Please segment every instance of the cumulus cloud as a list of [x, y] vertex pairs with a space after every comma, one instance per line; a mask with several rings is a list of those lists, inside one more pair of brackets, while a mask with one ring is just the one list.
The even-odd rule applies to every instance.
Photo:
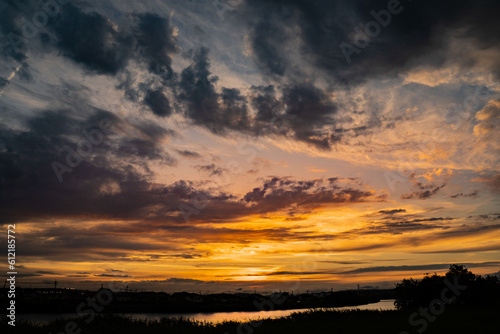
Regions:
[[208, 49], [202, 48], [194, 54], [193, 64], [182, 71], [179, 86], [181, 90], [179, 98], [187, 104], [186, 116], [195, 123], [206, 127], [215, 133], [223, 133], [229, 129], [241, 131], [248, 131], [250, 127], [248, 116], [246, 98], [240, 95], [239, 89], [233, 89], [223, 88], [221, 93], [218, 93], [214, 84], [219, 78], [211, 76], [210, 67], [210, 63], [208, 57]]

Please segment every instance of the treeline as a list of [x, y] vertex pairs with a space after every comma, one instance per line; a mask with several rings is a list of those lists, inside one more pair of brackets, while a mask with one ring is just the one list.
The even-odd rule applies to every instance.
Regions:
[[466, 307], [477, 307], [500, 306], [500, 281], [498, 277], [489, 275], [484, 277], [474, 274], [464, 266], [460, 265], [451, 265], [447, 273], [443, 276], [435, 274], [426, 274], [422, 280], [404, 279], [396, 285], [396, 300], [395, 304], [398, 309], [409, 309], [426, 306], [434, 304], [438, 305], [441, 304]]

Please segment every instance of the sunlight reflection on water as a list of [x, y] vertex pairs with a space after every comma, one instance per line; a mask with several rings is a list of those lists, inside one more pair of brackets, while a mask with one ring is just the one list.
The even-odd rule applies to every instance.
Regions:
[[[259, 311], [245, 312], [226, 312], [204, 313], [180, 313], [176, 314], [154, 313], [130, 313], [120, 314], [133, 319], [152, 320], [158, 320], [165, 317], [170, 318], [180, 317], [187, 318], [196, 321], [218, 323], [225, 321], [235, 321], [240, 322], [259, 319], [284, 317], [297, 312], [306, 312], [311, 309], [291, 309], [289, 310]], [[27, 314], [19, 315], [19, 319], [37, 323], [45, 323], [60, 319], [74, 318], [76, 314]], [[330, 309], [346, 310], [350, 309], [371, 310], [395, 310], [393, 298], [389, 300], [381, 300], [380, 302], [364, 305], [333, 308], [327, 308]]]

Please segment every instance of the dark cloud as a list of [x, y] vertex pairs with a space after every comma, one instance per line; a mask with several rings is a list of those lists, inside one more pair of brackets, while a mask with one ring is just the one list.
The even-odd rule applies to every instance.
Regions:
[[257, 112], [256, 117], [251, 117], [248, 110], [248, 102], [246, 97], [242, 96], [240, 90], [223, 88], [218, 93], [214, 83], [219, 79], [211, 75], [207, 49], [202, 48], [195, 53], [193, 64], [182, 71], [179, 85], [181, 91], [178, 98], [186, 104], [186, 116], [196, 124], [206, 127], [214, 133], [224, 135], [227, 130], [234, 130], [244, 133], [256, 135], [276, 134], [288, 137], [308, 143], [320, 149], [329, 149], [332, 144], [341, 138], [334, 135], [327, 125], [332, 125], [332, 115], [336, 112], [336, 108], [324, 92], [311, 84], [301, 84], [284, 86], [282, 90], [282, 96], [278, 97], [274, 86], [260, 87], [252, 87], [250, 102]]
[[420, 252], [415, 252], [413, 253], [420, 254], [429, 254], [434, 253], [438, 254], [449, 253], [451, 254], [456, 253], [464, 253], [485, 252], [496, 251], [500, 250], [500, 243], [497, 244], [474, 247], [456, 248], [452, 248], [444, 250], [436, 250]]
[[156, 142], [149, 140], [136, 138], [134, 139], [123, 139], [117, 148], [116, 153], [117, 157], [136, 157], [139, 159], [159, 160], [163, 163], [170, 165], [174, 165], [176, 160], [165, 154]]
[[[304, 142], [322, 150], [330, 149], [332, 145], [340, 140], [346, 130], [336, 129], [332, 117], [337, 112], [327, 93], [312, 83], [288, 83], [278, 89], [271, 85], [266, 87], [253, 87], [253, 93], [250, 97], [251, 106], [256, 110], [255, 118], [249, 110], [247, 98], [238, 89], [222, 87], [216, 90], [215, 84], [219, 79], [211, 73], [208, 49], [202, 48], [193, 53], [193, 64], [182, 71], [178, 79], [172, 68], [172, 56], [179, 51], [174, 28], [169, 19], [151, 13], [131, 14], [125, 20], [130, 24], [117, 23], [90, 8], [70, 3], [62, 7], [60, 13], [51, 19], [47, 29], [51, 32], [44, 43], [57, 49], [64, 55], [94, 73], [125, 76], [116, 87], [124, 90], [126, 97], [149, 108], [156, 116], [169, 117], [180, 102], [182, 107], [178, 109], [195, 124], [206, 127], [215, 134], [224, 135], [231, 130], [253, 135], [276, 134]], [[127, 69], [129, 62], [147, 63], [151, 76], [142, 82]], [[276, 53], [270, 49], [280, 44], [269, 40], [256, 46], [262, 55]], [[281, 76], [282, 60], [268, 66], [271, 72]], [[267, 30], [265, 24], [261, 28], [252, 30], [254, 34], [259, 35]], [[23, 66], [23, 76], [28, 77], [28, 72]], [[276, 47], [276, 52], [283, 52], [282, 48]], [[169, 87], [173, 95], [166, 95]], [[160, 77], [159, 81], [155, 79], [156, 74]], [[281, 5], [272, 5], [275, 9]]]
[[454, 220], [454, 218], [444, 217], [434, 217], [430, 218], [426, 218], [407, 220], [402, 218], [397, 221], [391, 221], [389, 222], [385, 221], [381, 222], [377, 221], [371, 222], [365, 227], [358, 229], [350, 230], [338, 236], [347, 236], [355, 234], [357, 235], [376, 234], [401, 234], [414, 231], [436, 230], [434, 229], [446, 230], [452, 228], [450, 225], [430, 222], [445, 222]]
[[158, 125], [154, 123], [145, 122], [147, 123], [141, 123], [133, 125], [139, 132], [141, 136], [145, 137], [152, 141], [160, 141], [164, 139], [176, 135], [175, 131], [172, 130], [163, 126]]
[[116, 278], [131, 278], [132, 276], [124, 274], [108, 274], [104, 273], [106, 274], [94, 274], [95, 277], [99, 277]]
[[128, 275], [127, 275], [125, 271], [120, 270], [116, 269], [106, 269], [106, 272], [101, 274], [94, 274], [94, 276], [105, 277], [122, 277], [124, 278], [129, 277], [133, 277]]
[[169, 235], [181, 234], [183, 238], [195, 241], [199, 243], [219, 243], [234, 242], [244, 244], [252, 243], [255, 240], [284, 241], [285, 240], [328, 240], [329, 236], [322, 235], [312, 232], [297, 231], [292, 228], [287, 227], [277, 228], [264, 228], [257, 230], [251, 230], [240, 228], [208, 228], [196, 226], [161, 226], [159, 229], [169, 232]]
[[[152, 205], [156, 200], [141, 200], [141, 193], [145, 191], [154, 197], [161, 196], [161, 187], [151, 185], [147, 180], [147, 161], [159, 159], [165, 164], [174, 164], [174, 160], [161, 151], [160, 144], [157, 140], [165, 136], [165, 132], [152, 132], [147, 135], [142, 132], [155, 127], [142, 124], [137, 127], [126, 125], [117, 117], [107, 111], [95, 110], [87, 117], [80, 115], [76, 118], [71, 110], [41, 111], [36, 117], [26, 120], [26, 130], [15, 130], [3, 127], [0, 137], [0, 178], [2, 185], [0, 192], [1, 204], [0, 209], [3, 219], [21, 219], [30, 217], [40, 219], [50, 216], [96, 215], [109, 216], [127, 216], [142, 207]], [[125, 128], [133, 130], [135, 135], [120, 136], [120, 132]], [[176, 190], [179, 185], [172, 185], [171, 191]], [[111, 128], [100, 126], [107, 123]]]
[[21, 64], [21, 66], [17, 72], [17, 76], [22, 80], [25, 81], [29, 81], [33, 79], [33, 77], [30, 70], [30, 65], [26, 62], [25, 62]]
[[[457, 239], [490, 233], [500, 229], [500, 224], [484, 224], [472, 223], [460, 225], [445, 223], [453, 220], [452, 218], [435, 217], [431, 218], [424, 218], [419, 221], [424, 222], [428, 221], [432, 222], [441, 221], [443, 223], [421, 224], [418, 222], [400, 222], [395, 224], [384, 222], [369, 222], [366, 227], [354, 229], [328, 235], [330, 240], [339, 239], [351, 239], [373, 234], [396, 234], [408, 233], [403, 239], [381, 243], [365, 243], [360, 245], [313, 249], [308, 250], [308, 252], [318, 252], [322, 253], [339, 252], [351, 252], [368, 251], [378, 249], [388, 249], [396, 247], [407, 247], [411, 245], [415, 247], [434, 244], [442, 242], [447, 239]], [[498, 250], [500, 246], [499, 244], [486, 245], [488, 246], [457, 248], [443, 250], [437, 249], [422, 252], [416, 251], [413, 253], [452, 253], [455, 251], [459, 253]], [[416, 235], [410, 232], [425, 232]]]
[[144, 99], [145, 104], [150, 107], [151, 111], [158, 116], [165, 117], [171, 115], [172, 111], [169, 100], [162, 91], [163, 90], [157, 89], [159, 90], [153, 90], [148, 92]]
[[470, 193], [456, 193], [449, 196], [452, 198], [466, 197], [473, 198], [477, 198], [478, 196], [479, 191], [477, 190], [474, 191]]
[[[345, 274], [368, 273], [375, 272], [409, 271], [432, 270], [442, 270], [450, 268], [450, 264], [429, 264], [425, 265], [412, 265], [390, 266], [384, 266], [361, 268], [342, 272]], [[470, 263], [458, 263], [464, 265], [469, 268], [480, 267], [494, 267], [500, 265], [500, 261], [494, 261], [490, 262]]]
[[168, 18], [164, 18], [152, 13], [134, 14], [129, 22], [132, 27], [120, 27], [109, 19], [94, 11], [82, 8], [70, 3], [63, 6], [59, 15], [51, 19], [50, 26], [55, 35], [56, 45], [62, 52], [66, 56], [89, 69], [98, 73], [109, 74], [115, 74], [126, 67], [130, 59], [137, 61], [142, 60], [148, 63], [149, 70], [157, 74], [161, 74], [169, 80], [174, 76], [171, 67], [171, 55], [176, 53], [178, 49], [174, 30]]
[[241, 95], [239, 90], [223, 88], [220, 94], [216, 91], [214, 84], [219, 78], [211, 76], [209, 59], [208, 58], [208, 49], [202, 48], [195, 53], [194, 57], [193, 64], [182, 71], [179, 85], [180, 91], [179, 98], [187, 105], [186, 116], [196, 124], [204, 126], [213, 132], [219, 134], [223, 134], [229, 129], [241, 131], [248, 131], [250, 127], [246, 98]]
[[36, 274], [49, 275], [60, 275], [62, 274], [53, 271], [41, 270], [40, 271], [36, 271]]
[[[321, 150], [328, 150], [345, 137], [365, 135], [381, 123], [376, 119], [351, 128], [342, 128], [333, 119], [339, 112], [329, 96], [337, 83], [356, 83], [372, 77], [397, 75], [410, 68], [419, 65], [440, 66], [444, 60], [442, 43], [454, 29], [462, 28], [454, 37], [470, 40], [485, 48], [489, 46], [498, 49], [499, 39], [489, 32], [500, 24], [489, 15], [500, 6], [492, 1], [483, 0], [480, 6], [470, 0], [456, 2], [446, 1], [437, 6], [429, 1], [404, 2], [402, 13], [392, 16], [391, 23], [358, 54], [353, 55], [353, 62], [348, 66], [339, 47], [340, 42], [351, 42], [353, 30], [359, 22], [366, 23], [374, 20], [369, 11], [387, 10], [387, 1], [354, 1], [296, 0], [284, 2], [280, 0], [266, 1], [247, 1], [238, 6], [239, 20], [247, 29], [251, 53], [264, 74], [275, 79], [274, 85], [252, 88], [252, 93], [247, 97], [239, 89], [223, 87], [216, 88], [217, 76], [211, 73], [208, 49], [204, 48], [192, 53], [193, 63], [178, 74], [172, 70], [172, 58], [179, 50], [175, 28], [168, 17], [162, 17], [155, 13], [125, 13], [114, 21], [82, 3], [61, 5], [61, 12], [50, 20], [45, 32], [39, 34], [43, 45], [52, 47], [93, 73], [128, 76], [116, 86], [123, 89], [126, 97], [145, 106], [158, 116], [167, 117], [176, 111], [181, 112], [195, 124], [202, 126], [219, 135], [225, 135], [231, 130], [254, 136], [272, 134], [301, 141]], [[8, 1], [5, 18], [0, 24], [0, 28], [4, 35], [11, 31], [21, 34], [19, 19], [29, 6], [27, 1]], [[333, 82], [322, 88], [297, 63], [304, 63], [304, 68], [310, 65], [329, 74]], [[149, 77], [136, 79], [127, 67], [131, 62], [147, 65]], [[409, 198], [428, 198], [440, 189], [428, 190], [408, 194]], [[462, 67], [473, 66], [475, 59], [456, 60]], [[29, 64], [20, 70], [20, 76], [29, 78]], [[290, 50], [289, 45], [299, 46], [297, 53]], [[311, 61], [304, 62], [294, 57], [305, 57]], [[238, 15], [235, 10], [232, 19]]]
[[[30, 42], [23, 34], [21, 20], [24, 15], [30, 17], [36, 12], [36, 7], [29, 6], [30, 0], [4, 0], [0, 2], [1, 9], [0, 32], [0, 50], [1, 48], [0, 56], [8, 59], [10, 58], [19, 61], [24, 61], [27, 57], [26, 53]], [[33, 37], [37, 34], [34, 35], [29, 37]]]
[[208, 50], [203, 48], [195, 53], [193, 64], [182, 71], [181, 78], [179, 85], [181, 91], [178, 98], [186, 104], [186, 116], [196, 124], [206, 127], [214, 133], [224, 135], [227, 130], [235, 130], [244, 133], [259, 135], [276, 134], [304, 142], [322, 150], [329, 150], [331, 145], [340, 140], [340, 135], [335, 134], [333, 130], [334, 125], [333, 117], [336, 112], [336, 107], [324, 91], [309, 83], [305, 84], [292, 84], [284, 86], [279, 97], [274, 86], [258, 87], [252, 87], [250, 102], [256, 113], [255, 117], [251, 117], [248, 110], [248, 100], [236, 89], [223, 88], [218, 93], [214, 84], [218, 77], [211, 76], [209, 68]]
[[414, 192], [401, 195], [401, 199], [426, 199], [438, 193], [439, 190], [443, 188], [446, 184], [443, 184], [439, 186], [434, 185], [431, 189], [429, 189], [418, 191], [414, 191]]
[[[287, 69], [289, 61], [286, 55], [286, 50], [282, 47], [284, 42], [288, 40], [290, 36], [285, 32], [284, 25], [280, 24], [281, 22], [273, 17], [271, 9], [271, 11], [264, 13], [262, 19], [254, 24], [251, 28], [250, 39], [251, 43], [251, 47], [255, 55], [255, 59], [262, 69], [265, 74], [271, 76], [283, 76]], [[274, 7], [273, 4], [269, 4], [269, 7]]]
[[[316, 275], [321, 274], [321, 272], [311, 271], [274, 271], [276, 272], [267, 273], [266, 276], [285, 275]], [[256, 274], [256, 276], [260, 276], [262, 275]]]
[[[447, 239], [451, 239], [467, 237], [474, 235], [479, 235], [494, 232], [500, 229], [500, 224], [483, 224], [474, 223], [470, 224], [466, 224], [447, 229], [441, 231], [437, 231], [432, 234], [425, 237], [411, 237], [404, 240], [408, 244], [419, 245], [434, 241], [442, 241]], [[486, 251], [499, 249], [499, 244], [493, 244], [491, 245], [472, 247], [466, 247], [460, 251], [460, 248], [454, 248], [457, 253], [468, 252]], [[435, 250], [436, 253], [448, 253], [450, 250]]]
[[150, 256], [150, 260], [155, 260], [174, 259], [197, 259], [210, 255], [208, 254], [201, 254], [197, 253], [193, 254], [185, 253], [181, 253], [183, 254], [178, 254], [158, 255], [152, 255]]
[[198, 153], [193, 151], [185, 150], [176, 150], [177, 153], [182, 156], [186, 158], [190, 158], [197, 159], [203, 157]]
[[339, 140], [340, 138], [330, 133], [329, 129], [323, 129], [325, 124], [332, 126], [332, 121], [331, 116], [336, 112], [336, 108], [323, 91], [309, 84], [303, 85], [295, 85], [286, 87], [283, 92], [283, 103], [287, 106], [285, 112], [289, 119], [290, 127], [295, 139], [311, 144], [319, 149], [329, 149], [331, 144]]
[[133, 41], [132, 37], [116, 28], [111, 20], [95, 12], [83, 12], [80, 8], [70, 3], [63, 7], [62, 11], [57, 17], [53, 19], [54, 23], [52, 27], [57, 39], [57, 47], [60, 48], [64, 55], [94, 71], [105, 74], [114, 74], [125, 67], [133, 49]]
[[[326, 271], [322, 270], [316, 271], [277, 271], [266, 274], [267, 276], [284, 275], [320, 275], [325, 274], [329, 275], [334, 274], [355, 274], [366, 273], [387, 272], [410, 271], [421, 271], [444, 270], [449, 269], [450, 264], [427, 264], [425, 265], [410, 265], [388, 266], [378, 266], [361, 268], [343, 271]], [[491, 262], [468, 263], [459, 263], [469, 268], [484, 267], [495, 267], [500, 265], [500, 261], [489, 261]], [[356, 262], [352, 263], [348, 262], [344, 264], [359, 264], [364, 262]], [[322, 261], [326, 263], [331, 261]], [[259, 276], [257, 273], [255, 276]]]
[[[426, 233], [421, 236], [408, 236], [400, 240], [381, 243], [367, 243], [357, 246], [348, 246], [317, 249], [313, 248], [306, 251], [315, 253], [352, 252], [369, 251], [379, 249], [388, 249], [400, 247], [406, 248], [410, 245], [414, 247], [429, 245], [440, 243], [447, 239], [454, 239], [464, 237], [469, 237], [473, 235], [480, 235], [499, 230], [500, 225], [484, 225], [478, 226], [475, 224], [469, 224], [461, 226], [445, 228], [441, 231], [438, 230], [431, 233]], [[485, 246], [473, 247], [438, 249], [434, 248], [433, 250], [425, 251], [420, 251], [416, 250], [411, 252], [416, 254], [451, 253], [466, 253], [475, 252], [496, 251], [500, 249], [500, 244], [494, 244]], [[352, 238], [358, 234], [362, 235], [364, 231], [362, 228], [361, 230], [355, 230], [347, 231], [342, 234], [336, 234], [329, 236], [332, 238]]]
[[220, 167], [219, 167], [212, 163], [213, 164], [205, 165], [199, 165], [195, 166], [196, 169], [205, 173], [206, 173], [211, 176], [217, 175], [218, 176], [222, 175], [226, 170]]
[[378, 214], [391, 215], [398, 213], [403, 213], [407, 211], [404, 209], [393, 209], [391, 210], [381, 210], [377, 212]]
[[178, 48], [175, 36], [174, 28], [171, 24], [168, 18], [161, 17], [156, 14], [148, 13], [137, 15], [138, 22], [136, 30], [137, 43], [142, 57], [149, 62], [149, 67], [150, 71], [158, 73], [165, 73], [167, 78], [171, 78], [174, 74], [171, 67], [172, 60], [171, 56], [177, 52]]
[[[301, 53], [316, 67], [331, 74], [333, 81], [344, 83], [358, 83], [371, 77], [382, 76], [394, 76], [414, 66], [423, 64], [436, 68], [445, 62], [445, 39], [449, 38], [452, 31], [460, 32], [454, 35], [465, 42], [471, 42], [480, 47], [494, 47], [498, 52], [500, 39], [492, 31], [500, 30], [500, 25], [491, 13], [500, 10], [500, 4], [495, 1], [484, 0], [479, 3], [473, 0], [451, 1], [440, 2], [437, 6], [433, 1], [401, 1], [399, 14], [392, 14], [390, 22], [375, 36], [370, 38], [367, 46], [356, 46], [354, 39], [356, 35], [355, 27], [364, 31], [367, 22], [377, 22], [370, 11], [378, 13], [388, 8], [387, 0], [364, 1], [318, 0], [308, 1], [300, 0], [286, 1], [276, 0], [270, 1], [256, 0], [247, 2], [247, 9], [242, 12], [241, 20], [246, 20], [249, 27], [250, 46], [256, 62], [266, 75], [287, 76], [297, 61], [292, 53], [285, 51], [294, 45], [299, 45]], [[351, 63], [347, 62], [340, 47], [340, 43], [346, 43], [358, 48], [351, 56]], [[473, 59], [454, 59], [463, 69], [472, 66], [476, 63]], [[498, 76], [500, 68], [500, 62], [496, 61], [491, 69]], [[285, 32], [295, 31], [293, 39]]]
[[273, 208], [285, 208], [291, 205], [295, 205], [299, 207], [315, 207], [329, 204], [372, 201], [383, 201], [385, 197], [374, 197], [372, 193], [368, 191], [355, 188], [344, 188], [340, 186], [335, 182], [330, 181], [326, 182], [322, 180], [298, 181], [276, 177], [264, 182], [263, 186], [254, 189], [243, 197], [244, 201], [261, 210]]
[[[80, 261], [84, 262], [90, 258], [95, 258], [114, 256], [117, 258], [125, 258], [129, 256], [131, 252], [140, 251], [146, 252], [161, 251], [176, 251], [178, 248], [165, 243], [160, 245], [149, 242], [137, 241], [124, 235], [113, 234], [103, 226], [101, 231], [94, 229], [89, 230], [80, 228], [77, 226], [62, 226], [58, 229], [54, 228], [47, 228], [45, 231], [37, 233], [29, 232], [22, 238], [23, 244], [19, 245], [18, 252], [24, 257], [43, 257], [58, 258], [59, 260]], [[78, 258], [74, 255], [82, 255]]]
[[348, 265], [359, 264], [363, 264], [368, 263], [365, 261], [322, 261], [320, 262], [326, 263], [343, 264]]
[[0, 79], [0, 89], [4, 88], [5, 87], [9, 84], [9, 81], [7, 79], [1, 78]]
[[420, 182], [417, 177], [415, 172], [410, 174], [409, 178], [411, 182], [412, 188], [416, 190], [411, 193], [402, 194], [400, 199], [426, 199], [431, 197], [437, 194], [440, 190], [446, 186], [446, 182], [440, 185], [436, 185], [436, 184], [432, 182], [427, 184]]
[[[217, 228], [182, 225], [168, 225], [163, 222], [153, 222], [141, 221], [140, 223], [112, 224], [103, 223], [90, 228], [85, 224], [71, 224], [54, 227], [50, 226], [41, 231], [28, 232], [23, 234], [22, 243], [18, 251], [25, 258], [31, 258], [36, 257], [57, 259], [59, 261], [80, 261], [97, 260], [105, 258], [111, 258], [127, 261], [139, 260], [144, 261], [160, 261], [176, 259], [197, 259], [209, 256], [210, 252], [196, 252], [192, 246], [209, 243], [224, 243], [249, 244], [257, 240], [266, 240], [275, 242], [287, 240], [328, 240], [327, 237], [310, 232], [295, 231], [289, 227], [252, 230], [241, 228]], [[109, 269], [108, 274], [122, 273]], [[144, 235], [139, 242], [135, 236]], [[157, 231], [151, 236], [152, 230]], [[139, 257], [136, 252], [142, 252]]]
[[284, 103], [276, 95], [276, 89], [272, 84], [267, 86], [252, 86], [251, 104], [257, 113], [255, 119], [256, 122], [263, 122], [264, 126], [269, 122], [276, 120], [277, 116], [281, 115], [284, 107]]
[[374, 243], [376, 244], [368, 244], [357, 246], [349, 246], [326, 248], [322, 249], [318, 249], [314, 248], [306, 250], [306, 252], [317, 253], [329, 253], [336, 252], [334, 253], [355, 252], [359, 252], [370, 251], [378, 249], [390, 248], [394, 246], [393, 244], [384, 243], [382, 244], [378, 244]]
[[491, 214], [487, 214], [477, 215], [466, 217], [468, 218], [472, 218], [479, 221], [494, 221], [500, 219], [500, 213], [495, 213]]
[[[266, 181], [263, 186], [248, 193], [242, 198], [212, 190], [200, 190], [190, 181], [178, 181], [169, 185], [156, 184], [150, 181], [151, 172], [148, 168], [148, 161], [159, 161], [168, 166], [175, 164], [175, 160], [162, 150], [162, 140], [171, 133], [146, 122], [136, 125], [126, 123], [109, 112], [90, 108], [78, 114], [71, 110], [44, 111], [25, 121], [25, 130], [15, 130], [4, 127], [0, 135], [0, 178], [2, 185], [0, 192], [0, 212], [4, 222], [15, 221], [54, 219], [68, 217], [76, 218], [95, 217], [102, 219], [117, 219], [163, 221], [167, 224], [186, 221], [185, 209], [203, 198], [207, 205], [190, 219], [196, 220], [223, 221], [252, 214], [262, 214], [290, 208], [294, 206], [309, 208], [322, 206], [384, 200], [384, 198], [362, 188], [357, 184], [346, 186], [339, 184], [336, 179], [327, 180], [297, 181], [276, 178]], [[199, 167], [214, 175], [223, 173], [215, 164]], [[109, 133], [99, 127], [103, 120], [112, 125]], [[77, 239], [69, 239], [75, 244]]]

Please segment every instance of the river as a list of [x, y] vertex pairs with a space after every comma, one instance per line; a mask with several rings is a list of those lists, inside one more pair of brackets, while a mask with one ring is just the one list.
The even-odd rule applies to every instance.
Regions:
[[[259, 311], [241, 312], [225, 312], [203, 313], [179, 313], [175, 314], [157, 313], [131, 313], [119, 314], [133, 319], [152, 320], [158, 320], [165, 317], [170, 318], [180, 317], [187, 318], [196, 321], [218, 323], [225, 321], [233, 321], [242, 322], [252, 320], [283, 317], [298, 312], [305, 312], [311, 309], [291, 309], [289, 310]], [[52, 314], [32, 313], [30, 314], [18, 314], [18, 320], [24, 320], [39, 324], [47, 323], [59, 319], [64, 319], [75, 318], [76, 314], [72, 313], [62, 314]], [[347, 310], [351, 309], [370, 310], [395, 310], [394, 299], [382, 300], [376, 303], [356, 306], [350, 306], [334, 308], [327, 309]]]

